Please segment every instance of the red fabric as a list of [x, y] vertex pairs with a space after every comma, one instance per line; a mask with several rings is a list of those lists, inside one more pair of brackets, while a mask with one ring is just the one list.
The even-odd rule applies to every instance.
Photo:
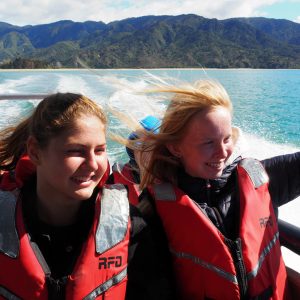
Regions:
[[126, 185], [128, 188], [128, 194], [129, 202], [134, 205], [137, 205], [139, 202], [139, 196], [141, 192], [139, 188], [139, 184], [135, 183], [134, 180], [134, 176], [132, 175], [132, 171], [131, 167], [127, 164], [123, 165], [121, 170], [116, 170], [113, 168], [114, 183], [118, 183]]
[[12, 171], [4, 171], [1, 177], [0, 188], [0, 189], [5, 190], [13, 190], [16, 188], [21, 188], [26, 180], [28, 179], [35, 173], [36, 169], [35, 165], [31, 162], [30, 158], [25, 154], [18, 161], [14, 172]]
[[107, 162], [107, 168], [99, 183], [98, 182], [98, 187], [103, 187], [107, 180], [110, 174], [110, 165], [108, 160]]
[[[180, 295], [180, 299], [190, 300], [199, 299], [217, 299], [228, 300], [239, 299], [239, 289], [237, 283], [231, 282], [205, 266], [201, 265], [204, 262], [214, 266], [234, 276], [236, 275], [234, 264], [229, 251], [224, 242], [224, 237], [211, 222], [202, 212], [196, 204], [186, 195], [181, 190], [174, 188], [176, 200], [174, 201], [166, 199], [156, 200], [156, 204], [157, 210], [161, 218], [168, 240], [171, 251], [175, 251], [177, 255], [173, 254], [173, 265]], [[181, 254], [187, 256], [182, 258]]]
[[[268, 182], [255, 189], [251, 180], [245, 169], [238, 165], [240, 197], [240, 217], [242, 221], [240, 225], [240, 235], [242, 242], [243, 255], [247, 273], [253, 270], [257, 267], [258, 261], [258, 256], [262, 254], [264, 250], [268, 249], [278, 231], [277, 220], [273, 208], [272, 203], [268, 189]], [[269, 286], [273, 286], [273, 295], [269, 300], [276, 299], [280, 300], [285, 299], [290, 299], [289, 292], [287, 285], [287, 275], [280, 248], [279, 239], [277, 239], [276, 244], [272, 246], [271, 250], [266, 256], [258, 272], [257, 276], [249, 281], [249, 292], [251, 296], [259, 295]]]
[[[210, 299], [222, 299], [226, 300], [241, 299], [238, 285], [215, 270], [222, 270], [227, 274], [236, 275], [234, 261], [222, 233], [216, 228], [205, 214], [199, 208], [196, 203], [179, 189], [170, 185], [157, 185], [149, 190], [154, 197], [161, 195], [161, 199], [156, 198], [156, 207], [164, 226], [173, 256], [174, 268], [182, 299], [188, 300], [209, 298]], [[240, 199], [240, 235], [242, 246], [242, 253], [247, 275], [254, 270], [254, 277], [248, 280], [249, 288], [249, 296], [254, 298], [271, 287], [273, 291], [272, 300], [290, 299], [287, 283], [287, 276], [279, 245], [277, 223], [269, 193], [267, 182], [255, 188], [246, 170], [239, 165], [238, 172]], [[259, 257], [263, 257], [262, 264], [259, 266]], [[159, 187], [161, 193], [155, 193]], [[211, 268], [212, 265], [217, 269]]]
[[[130, 232], [130, 218], [128, 221], [128, 225], [126, 233], [123, 239], [113, 247], [100, 254], [95, 251], [96, 247], [96, 243], [95, 238], [100, 215], [100, 207], [101, 197], [99, 196], [96, 202], [95, 215], [94, 221], [87, 240], [83, 245], [81, 253], [77, 260], [76, 264], [72, 273], [68, 278], [66, 289], [66, 300], [77, 300], [85, 298], [88, 294], [92, 293], [96, 288], [121, 272], [127, 267], [129, 238]], [[0, 272], [0, 282], [2, 286], [22, 299], [48, 299], [48, 294], [45, 274], [31, 246], [24, 224], [21, 208], [21, 201], [17, 201], [16, 228], [19, 236], [20, 248], [19, 254], [17, 258], [12, 258], [0, 252], [0, 265], [2, 269], [9, 270], [6, 272]], [[122, 281], [114, 285], [96, 299], [115, 300], [124, 300], [126, 291], [127, 276], [125, 276]], [[100, 268], [100, 263], [101, 259], [107, 261], [114, 261], [112, 263]], [[17, 280], [21, 277], [21, 281]]]
[[[0, 256], [0, 266], [5, 270], [12, 270], [14, 271], [0, 272], [0, 281], [1, 285], [17, 296], [23, 299], [48, 299], [48, 294], [47, 289], [43, 288], [46, 286], [46, 281], [44, 272], [30, 244], [23, 220], [21, 202], [17, 201], [16, 226], [19, 238], [19, 244], [20, 250], [17, 258], [11, 258], [1, 253]], [[17, 278], [22, 278], [22, 283], [18, 282]]]

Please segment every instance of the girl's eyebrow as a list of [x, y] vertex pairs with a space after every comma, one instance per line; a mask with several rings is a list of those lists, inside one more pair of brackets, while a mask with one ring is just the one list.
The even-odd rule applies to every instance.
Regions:
[[103, 147], [107, 146], [107, 143], [102, 143], [104, 144], [100, 144], [95, 147]]
[[[76, 146], [85, 147], [88, 145], [76, 142], [72, 143], [74, 142], [70, 142], [65, 144], [67, 146]], [[96, 147], [100, 147], [107, 146], [107, 143], [102, 143], [104, 144], [100, 144], [96, 145]]]

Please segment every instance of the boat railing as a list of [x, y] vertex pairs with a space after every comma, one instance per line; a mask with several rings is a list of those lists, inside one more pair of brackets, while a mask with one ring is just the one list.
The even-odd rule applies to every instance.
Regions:
[[0, 94], [0, 100], [40, 100], [44, 98], [50, 94]]
[[281, 245], [287, 248], [297, 254], [300, 255], [300, 228], [292, 224], [287, 222], [280, 219], [278, 221], [279, 231], [280, 241]]
[[[300, 253], [300, 228], [283, 220], [279, 219], [278, 221], [280, 241], [281, 245], [287, 248], [295, 253], [299, 255]], [[288, 281], [289, 288], [291, 299], [300, 299], [300, 273], [291, 266], [286, 266]]]

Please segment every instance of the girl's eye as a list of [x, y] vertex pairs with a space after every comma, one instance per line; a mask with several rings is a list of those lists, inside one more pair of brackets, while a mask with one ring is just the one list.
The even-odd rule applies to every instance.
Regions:
[[224, 141], [224, 143], [230, 143], [232, 141], [232, 137], [231, 136], [227, 137]]
[[99, 153], [106, 152], [106, 148], [104, 146], [103, 148], [99, 148], [94, 151], [97, 153]]
[[79, 155], [83, 154], [83, 150], [79, 149], [69, 149], [68, 151], [67, 149], [67, 154], [74, 155]]
[[[71, 148], [66, 150], [66, 154], [72, 156], [87, 156], [90, 151], [89, 149], [81, 148]], [[96, 148], [94, 150], [95, 155], [100, 155], [104, 152], [106, 152], [106, 147], [100, 146], [102, 147]]]
[[71, 149], [66, 152], [72, 153], [77, 152], [81, 152], [81, 150], [77, 149]]

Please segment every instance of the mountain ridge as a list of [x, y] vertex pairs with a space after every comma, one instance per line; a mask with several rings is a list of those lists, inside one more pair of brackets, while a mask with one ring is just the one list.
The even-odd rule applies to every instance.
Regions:
[[300, 24], [282, 19], [254, 18], [233, 18], [221, 20], [205, 18], [194, 14], [173, 16], [166, 15], [158, 16], [144, 16], [105, 23], [96, 21], [76, 22], [69, 20], [63, 20], [48, 24], [17, 26], [0, 21], [0, 67], [9, 68], [17, 58], [20, 61], [29, 60], [43, 63], [39, 64], [51, 68], [63, 67], [68, 68], [76, 68], [81, 67], [80, 61], [92, 68], [185, 68], [202, 66], [209, 68], [300, 68]]

